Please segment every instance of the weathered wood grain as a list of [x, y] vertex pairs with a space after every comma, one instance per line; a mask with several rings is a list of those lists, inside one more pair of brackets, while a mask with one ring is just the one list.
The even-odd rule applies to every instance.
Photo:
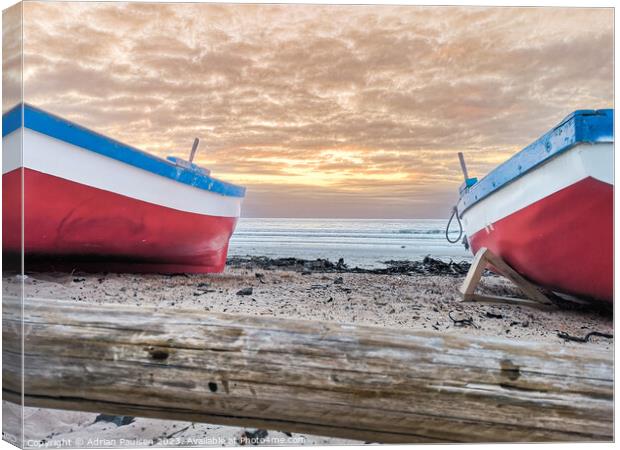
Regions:
[[[107, 413], [258, 427], [380, 442], [596, 441], [608, 441], [613, 439], [613, 354], [605, 352], [554, 345], [443, 333], [233, 315], [184, 310], [172, 311], [113, 305], [100, 306], [31, 298], [24, 303], [24, 337], [25, 399], [26, 405]], [[3, 299], [3, 371], [5, 399], [19, 402], [21, 361], [19, 333], [22, 306], [17, 298]]]

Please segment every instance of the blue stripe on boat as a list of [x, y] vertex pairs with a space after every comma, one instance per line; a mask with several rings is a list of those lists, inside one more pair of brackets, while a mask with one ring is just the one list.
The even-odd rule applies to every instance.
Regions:
[[17, 129], [21, 127], [22, 117], [21, 104], [20, 104], [3, 114], [2, 121], [2, 135], [3, 137], [11, 133]]
[[544, 162], [581, 143], [614, 143], [613, 130], [614, 109], [602, 109], [600, 110], [577, 110], [565, 118], [560, 124], [531, 144], [497, 167], [486, 176], [473, 185], [463, 190], [460, 201], [461, 207], [459, 213], [461, 214], [473, 205]]
[[[239, 197], [245, 197], [245, 188], [213, 178], [201, 172], [178, 166], [166, 160], [102, 135], [86, 128], [27, 104], [24, 104], [24, 119], [25, 127], [71, 144], [100, 154], [191, 186], [226, 196]], [[3, 137], [21, 126], [21, 104], [3, 115]]]

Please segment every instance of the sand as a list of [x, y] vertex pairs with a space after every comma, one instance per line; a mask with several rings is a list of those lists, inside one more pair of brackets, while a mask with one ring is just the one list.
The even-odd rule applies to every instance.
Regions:
[[[271, 270], [248, 263], [227, 268], [222, 275], [169, 275], [30, 273], [25, 280], [25, 295], [46, 298], [60, 298], [88, 304], [127, 304], [156, 307], [172, 312], [176, 308], [191, 308], [199, 310], [350, 323], [409, 329], [433, 329], [439, 332], [486, 336], [502, 336], [508, 339], [546, 341], [568, 346], [584, 346], [613, 352], [613, 340], [594, 336], [588, 343], [568, 342], [557, 335], [562, 332], [575, 336], [584, 336], [592, 330], [613, 335], [613, 318], [611, 313], [599, 308], [574, 308], [545, 311], [518, 306], [465, 304], [460, 302], [458, 287], [463, 282], [464, 275], [354, 273], [345, 270], [313, 271], [288, 268]], [[174, 445], [225, 446], [238, 445], [251, 436], [264, 445], [327, 444], [356, 443], [346, 440], [296, 434], [289, 435], [275, 430], [262, 431], [217, 425], [135, 418], [131, 423], [119, 424], [103, 420], [96, 421], [97, 414], [26, 408], [26, 437], [32, 446], [70, 446], [120, 447]], [[495, 295], [519, 296], [519, 292], [504, 278], [488, 274], [483, 278], [484, 290]], [[15, 275], [5, 275], [3, 285], [5, 292], [13, 290], [20, 281]], [[4, 413], [17, 419], [18, 410], [4, 403]], [[471, 319], [464, 326], [460, 319]]]

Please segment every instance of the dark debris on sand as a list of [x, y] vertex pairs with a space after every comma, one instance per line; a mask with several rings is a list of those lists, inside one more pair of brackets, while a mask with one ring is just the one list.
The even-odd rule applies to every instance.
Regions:
[[356, 267], [350, 268], [341, 257], [337, 263], [324, 259], [309, 260], [296, 258], [272, 258], [264, 256], [234, 256], [228, 258], [227, 265], [236, 268], [271, 270], [288, 270], [300, 272], [306, 274], [314, 272], [343, 273], [396, 274], [414, 274], [460, 276], [465, 275], [469, 269], [470, 263], [466, 261], [456, 262], [452, 261], [447, 262], [427, 256], [422, 261], [394, 260], [384, 261], [385, 268], [368, 269]]
[[131, 416], [117, 416], [113, 415], [99, 414], [95, 419], [94, 423], [100, 422], [113, 423], [118, 427], [128, 425], [135, 421], [135, 417]]

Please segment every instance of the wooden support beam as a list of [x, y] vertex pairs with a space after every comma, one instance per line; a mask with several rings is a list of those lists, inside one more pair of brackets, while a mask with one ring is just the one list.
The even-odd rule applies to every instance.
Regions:
[[[535, 285], [522, 276], [511, 267], [501, 258], [485, 247], [481, 247], [476, 254], [464, 281], [459, 290], [463, 297], [463, 301], [467, 302], [490, 303], [498, 303], [511, 304], [541, 308], [554, 308], [555, 306], [548, 297], [543, 294]], [[475, 291], [485, 269], [489, 266], [511, 281], [528, 297], [525, 299], [477, 294]]]
[[[380, 442], [611, 441], [613, 437], [613, 353], [579, 348], [560, 343], [554, 345], [468, 335], [209, 313], [201, 311], [153, 309], [116, 305], [96, 305], [41, 299], [24, 300], [24, 395], [26, 405], [43, 407], [255, 427]], [[18, 298], [3, 298], [3, 379], [4, 399], [20, 402], [22, 360], [20, 330], [22, 306]]]

